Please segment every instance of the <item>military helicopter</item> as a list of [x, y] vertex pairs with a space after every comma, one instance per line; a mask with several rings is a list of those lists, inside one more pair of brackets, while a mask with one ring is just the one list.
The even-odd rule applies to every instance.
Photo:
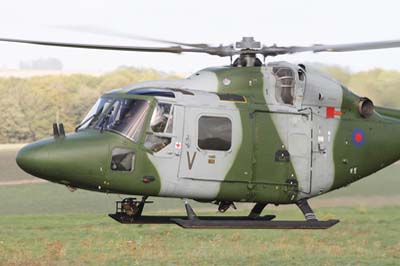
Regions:
[[[127, 198], [117, 203], [116, 213], [109, 215], [120, 223], [143, 224], [176, 224], [185, 228], [243, 228], [326, 229], [338, 223], [336, 219], [321, 221], [317, 219], [307, 200], [347, 185], [392, 164], [400, 158], [400, 138], [387, 138], [388, 134], [400, 136], [400, 111], [374, 105], [370, 99], [358, 96], [339, 82], [309, 66], [284, 62], [272, 62], [265, 64], [266, 57], [303, 52], [342, 52], [400, 47], [400, 40], [378, 42], [332, 45], [292, 46], [264, 46], [250, 37], [245, 37], [234, 45], [215, 46], [158, 40], [175, 46], [163, 47], [98, 45], [10, 39], [0, 39], [1, 41], [76, 48], [145, 52], [186, 53], [200, 53], [231, 58], [230, 66], [205, 68], [182, 80], [141, 82], [105, 93], [93, 106], [74, 133], [66, 134], [62, 124], [53, 124], [53, 137], [34, 142], [21, 149], [16, 158], [18, 165], [27, 173], [74, 189], [78, 188], [107, 193], [141, 195], [143, 199]], [[185, 199], [186, 216], [148, 216], [141, 214], [150, 197], [171, 197]], [[186, 199], [216, 203], [220, 212], [225, 212], [237, 202], [255, 203], [248, 216], [197, 216]], [[267, 204], [296, 204], [305, 216], [303, 221], [277, 221], [273, 215], [261, 215]], [[264, 57], [264, 63], [258, 56]]]

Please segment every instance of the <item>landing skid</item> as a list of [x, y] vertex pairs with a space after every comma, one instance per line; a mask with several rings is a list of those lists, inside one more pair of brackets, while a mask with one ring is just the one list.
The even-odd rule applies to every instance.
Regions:
[[187, 223], [187, 222], [195, 220], [200, 221], [206, 223], [223, 223], [235, 221], [235, 222], [258, 221], [269, 221], [275, 218], [275, 215], [268, 215], [261, 217], [256, 220], [249, 219], [249, 217], [245, 216], [227, 216], [223, 217], [213, 216], [199, 216], [195, 219], [190, 219], [186, 216], [142, 216], [135, 218], [127, 215], [123, 213], [117, 213], [115, 214], [109, 214], [110, 217], [119, 222], [125, 224], [175, 224], [180, 225], [183, 227], [188, 227], [183, 225]]
[[268, 215], [254, 219], [252, 219], [247, 216], [230, 216], [226, 217], [206, 216], [199, 216], [195, 219], [190, 219], [186, 216], [143, 216], [136, 218], [129, 217], [128, 215], [121, 213], [114, 214], [109, 214], [110, 217], [119, 222], [125, 224], [175, 224], [188, 229], [326, 229], [338, 223], [340, 220], [316, 221], [271, 221], [276, 217], [273, 215]]
[[306, 201], [300, 201], [297, 205], [303, 212], [307, 220], [303, 221], [273, 221], [276, 215], [271, 215], [259, 216], [266, 205], [267, 204], [256, 204], [249, 215], [250, 216], [226, 216], [222, 217], [214, 216], [197, 216], [189, 204], [185, 201], [185, 205], [187, 216], [151, 216], [141, 215], [145, 202], [145, 198], [139, 203], [138, 208], [141, 210], [135, 215], [130, 215], [126, 213], [119, 207], [121, 203], [117, 202], [117, 212], [114, 214], [109, 214], [110, 217], [119, 222], [125, 224], [175, 224], [188, 229], [327, 229], [338, 223], [340, 220], [333, 219], [325, 221], [320, 221], [316, 219], [314, 214]]

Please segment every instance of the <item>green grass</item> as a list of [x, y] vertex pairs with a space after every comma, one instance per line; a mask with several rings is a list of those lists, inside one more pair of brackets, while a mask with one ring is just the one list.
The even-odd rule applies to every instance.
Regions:
[[[0, 218], [0, 265], [272, 265], [399, 265], [400, 257], [400, 241], [399, 237], [400, 209], [392, 207], [363, 209], [353, 208], [332, 208], [318, 210], [319, 217], [330, 218], [333, 213], [343, 221], [331, 229], [321, 231], [287, 230], [186, 230], [173, 225], [121, 225], [103, 215], [90, 214], [70, 215], [5, 216]], [[282, 219], [300, 219], [301, 215], [293, 210], [275, 211]]]

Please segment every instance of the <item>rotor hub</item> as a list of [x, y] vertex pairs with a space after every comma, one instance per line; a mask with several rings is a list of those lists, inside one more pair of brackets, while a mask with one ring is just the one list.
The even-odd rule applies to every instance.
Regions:
[[236, 58], [232, 65], [232, 66], [237, 67], [244, 67], [261, 66], [262, 64], [261, 59], [257, 58], [256, 53], [255, 51], [259, 50], [261, 47], [261, 43], [256, 41], [255, 41], [254, 37], [243, 37], [241, 41], [236, 43], [235, 45], [236, 49], [240, 49], [241, 53], [240, 53], [238, 58]]
[[254, 40], [254, 37], [242, 37], [242, 39], [240, 42], [236, 42], [236, 45], [235, 45], [237, 49], [243, 49], [241, 50], [250, 49], [260, 49], [261, 47], [261, 43]]

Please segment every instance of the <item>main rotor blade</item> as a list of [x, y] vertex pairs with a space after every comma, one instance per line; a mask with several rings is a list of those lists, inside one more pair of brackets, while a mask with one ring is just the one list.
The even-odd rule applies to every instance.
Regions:
[[367, 50], [380, 49], [384, 49], [400, 47], [400, 40], [392, 40], [388, 41], [371, 42], [361, 43], [344, 44], [330, 45], [314, 45], [310, 47], [290, 47], [291, 51], [298, 52], [311, 51], [315, 53], [320, 52], [337, 52], [358, 51]]
[[88, 49], [109, 50], [125, 51], [148, 52], [158, 52], [173, 53], [178, 54], [186, 52], [197, 53], [203, 53], [212, 55], [216, 55], [222, 57], [235, 55], [241, 53], [231, 47], [222, 46], [220, 47], [210, 47], [206, 49], [196, 48], [184, 48], [180, 46], [166, 47], [159, 47], [137, 46], [129, 46], [107, 45], [82, 44], [76, 43], [53, 42], [45, 41], [26, 40], [18, 39], [0, 38], [0, 41], [7, 42], [24, 43], [29, 44], [49, 46], [63, 47], [76, 48]]
[[327, 45], [317, 44], [310, 46], [298, 46], [282, 47], [276, 46], [264, 47], [260, 49], [260, 53], [266, 56], [271, 55], [271, 56], [283, 54], [290, 54], [304, 52], [312, 52], [316, 53], [321, 52], [339, 52], [358, 51], [378, 49], [384, 49], [400, 47], [400, 40], [391, 40], [387, 41], [372, 42], [358, 43], [345, 44]]
[[173, 41], [162, 39], [152, 38], [144, 36], [134, 34], [126, 33], [114, 30], [104, 28], [100, 28], [92, 26], [56, 26], [56, 28], [72, 31], [76, 31], [86, 33], [96, 34], [106, 36], [110, 36], [126, 38], [136, 40], [156, 42], [168, 44], [198, 48], [205, 49], [213, 46], [203, 43], [189, 43]]
[[184, 52], [207, 53], [209, 53], [200, 49], [188, 48], [183, 48], [179, 46], [171, 47], [158, 47], [136, 46], [127, 46], [105, 45], [83, 44], [75, 43], [53, 42], [28, 40], [16, 39], [0, 38], [0, 41], [7, 42], [22, 43], [38, 45], [51, 46], [61, 47], [78, 48], [89, 49], [108, 50], [127, 51], [150, 52], [159, 52], [174, 53], [179, 54]]

